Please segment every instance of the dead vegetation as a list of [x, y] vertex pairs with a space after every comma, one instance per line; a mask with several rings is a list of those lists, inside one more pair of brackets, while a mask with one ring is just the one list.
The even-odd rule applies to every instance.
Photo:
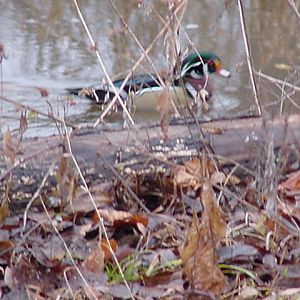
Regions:
[[[232, 126], [232, 131], [226, 134], [230, 121], [221, 125], [200, 124], [194, 115], [177, 127], [169, 124], [169, 108], [172, 103], [166, 87], [159, 98], [160, 126], [158, 135], [153, 134], [154, 128], [142, 129], [134, 126], [129, 111], [125, 114], [131, 129], [115, 130], [105, 127], [90, 138], [84, 130], [72, 131], [77, 127], [51, 112], [43, 113], [24, 105], [17, 107], [21, 110], [19, 131], [13, 134], [9, 129], [3, 136], [1, 154], [0, 260], [1, 264], [0, 297], [6, 299], [298, 299], [300, 294], [300, 267], [299, 263], [300, 237], [299, 193], [300, 185], [298, 131], [300, 118], [282, 118], [236, 121], [236, 126], [244, 124], [245, 132]], [[175, 36], [181, 21], [177, 14], [184, 8], [185, 1], [164, 1], [168, 7], [169, 17], [162, 32], [166, 35], [166, 56], [169, 62], [168, 78], [171, 83], [181, 53]], [[60, 136], [51, 139], [23, 140], [23, 135], [27, 128], [27, 111], [32, 111], [50, 118], [59, 129]], [[92, 47], [102, 65], [102, 60], [91, 35]], [[45, 88], [36, 88], [44, 98], [50, 96]], [[142, 52], [141, 60], [148, 57], [150, 47]], [[255, 103], [260, 107], [253, 80]], [[108, 110], [104, 110], [96, 125], [103, 119]], [[232, 148], [233, 157], [228, 156], [229, 144]], [[108, 140], [92, 142], [97, 137], [104, 140], [104, 135]], [[15, 102], [0, 95], [2, 101]], [[4, 49], [0, 46], [0, 64]], [[254, 71], [250, 60], [248, 60], [249, 69]], [[236, 133], [241, 136], [227, 140]], [[214, 136], [221, 141], [214, 144]], [[160, 142], [152, 144], [158, 136]], [[123, 101], [118, 97], [112, 102]]]
[[[204, 147], [195, 152], [177, 149], [145, 153], [141, 156], [133, 155], [139, 151], [137, 147], [125, 149], [120, 159], [120, 150], [114, 152], [115, 163], [110, 163], [109, 156], [103, 152], [103, 147], [96, 143], [90, 151], [95, 151], [103, 170], [110, 171], [104, 176], [89, 164], [95, 159], [80, 155], [83, 148], [76, 145], [80, 136], [66, 134], [58, 144], [55, 138], [48, 140], [48, 150], [42, 149], [33, 156], [31, 147], [36, 148], [43, 140], [23, 141], [17, 150], [14, 137], [7, 133], [3, 142], [3, 154], [7, 159], [1, 178], [2, 185], [1, 232], [2, 292], [13, 297], [38, 299], [113, 299], [232, 299], [272, 299], [278, 297], [295, 299], [299, 293], [298, 249], [299, 245], [299, 210], [297, 202], [299, 191], [299, 151], [294, 143], [279, 148], [269, 139], [266, 144], [260, 139], [253, 157], [236, 162], [224, 157], [220, 160]], [[169, 140], [180, 132], [171, 127]], [[87, 142], [87, 134], [82, 134], [82, 141]], [[162, 147], [169, 148], [166, 141]]]

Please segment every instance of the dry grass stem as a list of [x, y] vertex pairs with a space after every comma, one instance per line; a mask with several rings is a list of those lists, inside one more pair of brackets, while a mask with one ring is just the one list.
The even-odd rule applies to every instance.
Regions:
[[69, 127], [73, 128], [73, 129], [77, 128], [77, 126], [61, 118], [57, 117], [54, 116], [31, 107], [32, 106], [22, 104], [16, 101], [3, 97], [0, 96], [0, 99], [5, 102], [12, 104], [17, 107], [22, 109], [26, 111], [31, 111], [45, 117], [61, 124], [65, 124]]
[[40, 185], [32, 197], [32, 198], [28, 203], [25, 209], [23, 217], [23, 232], [26, 230], [27, 216], [30, 208], [33, 203], [40, 195], [42, 189], [45, 185], [45, 184], [48, 179], [48, 178], [53, 171], [55, 166], [55, 163], [53, 162], [48, 169]]
[[[143, 52], [140, 57], [135, 63], [132, 67], [130, 72], [127, 75], [124, 80], [122, 85], [121, 85], [120, 89], [121, 91], [124, 87], [127, 81], [129, 80], [133, 73], [149, 53], [155, 45], [156, 43], [159, 39], [165, 32], [170, 24], [170, 20], [169, 19], [156, 36], [152, 42], [145, 51], [143, 48]], [[115, 104], [116, 100], [116, 99], [111, 100], [105, 109], [102, 113], [99, 119], [95, 122], [95, 126], [97, 126], [104, 118], [108, 113], [113, 105]], [[179, 10], [180, 11], [185, 4], [184, 0], [176, 9], [174, 13], [176, 14]]]
[[277, 78], [271, 76], [263, 73], [260, 71], [255, 71], [254, 69], [255, 74], [259, 76], [260, 77], [264, 78], [275, 84], [277, 84], [276, 83], [286, 87], [288, 87], [295, 91], [300, 92], [300, 87], [297, 86], [283, 80], [281, 80]]
[[240, 18], [241, 27], [244, 41], [245, 50], [246, 52], [246, 56], [250, 78], [253, 90], [255, 100], [258, 111], [258, 114], [261, 115], [262, 111], [258, 96], [256, 84], [253, 72], [253, 66], [248, 39], [246, 29], [246, 27], [244, 15], [242, 1], [238, 0], [238, 3]]
[[66, 251], [71, 261], [73, 266], [80, 277], [86, 286], [91, 295], [93, 296], [95, 300], [97, 300], [98, 299], [94, 292], [92, 288], [87, 281], [82, 273], [74, 260], [71, 252], [70, 251], [68, 246], [64, 240], [52, 219], [44, 202], [43, 199], [39, 199], [41, 200], [41, 203], [49, 221], [53, 228], [55, 232], [60, 239], [63, 244]]
[[83, 25], [86, 32], [87, 33], [92, 45], [93, 49], [95, 49], [95, 52], [100, 65], [104, 73], [109, 84], [112, 88], [114, 93], [115, 93], [115, 101], [118, 100], [126, 115], [131, 124], [134, 125], [134, 121], [131, 115], [127, 109], [126, 106], [121, 98], [119, 93], [116, 89], [107, 71], [99, 51], [89, 30], [84, 18], [78, 5], [77, 0], [73, 0], [77, 10], [77, 12]]
[[90, 191], [90, 190], [86, 182], [75, 156], [73, 154], [70, 139], [70, 134], [72, 133], [67, 131], [67, 127], [65, 125], [66, 135], [66, 139], [68, 148], [68, 152], [74, 164], [82, 182], [85, 189], [94, 207], [96, 213], [100, 222], [100, 228], [101, 228], [108, 246], [108, 248], [115, 262], [122, 277], [124, 283], [126, 287], [127, 288], [131, 298], [132, 299], [134, 300], [134, 297], [128, 284], [118, 260], [113, 249], [112, 248], [106, 229], [104, 223], [103, 218], [100, 214], [94, 198]]

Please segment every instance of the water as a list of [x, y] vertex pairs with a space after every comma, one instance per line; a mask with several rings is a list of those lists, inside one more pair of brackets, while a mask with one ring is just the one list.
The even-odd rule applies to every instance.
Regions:
[[[12, 0], [8, 1], [0, 0], [0, 42], [4, 45], [8, 59], [2, 60], [3, 96], [46, 113], [52, 109], [62, 117], [65, 113], [73, 123], [94, 122], [99, 115], [99, 110], [86, 99], [67, 99], [64, 88], [84, 86], [101, 81], [104, 75], [77, 14], [73, 1], [47, 0]], [[190, 0], [182, 20], [181, 37], [181, 46], [192, 48], [186, 37], [187, 36], [198, 50], [213, 51], [221, 57], [224, 67], [232, 72], [233, 76], [229, 79], [213, 77], [215, 90], [209, 114], [210, 117], [225, 117], [229, 115], [246, 114], [256, 110], [245, 57], [244, 42], [242, 36], [238, 8], [235, 1], [206, 0], [204, 1]], [[272, 76], [300, 86], [300, 46], [299, 23], [296, 17], [285, 1], [253, 0], [244, 2], [247, 28], [255, 68]], [[108, 73], [112, 75], [125, 71], [140, 57], [141, 51], [130, 34], [123, 26], [116, 12], [109, 1], [81, 0], [79, 4], [91, 32], [96, 42]], [[143, 46], [147, 48], [160, 31], [163, 25], [158, 16], [166, 19], [167, 11], [162, 1], [114, 0], [119, 12]], [[282, 90], [266, 80], [258, 79], [259, 98], [263, 106], [272, 111], [279, 111], [280, 101], [285, 92], [289, 93], [289, 89]], [[42, 136], [53, 134], [56, 129], [48, 119], [32, 113], [28, 113], [29, 126], [27, 136]], [[17, 128], [20, 110], [17, 106], [1, 102], [1, 127], [3, 132], [8, 127], [12, 130]], [[166, 69], [166, 60], [164, 53], [163, 39], [161, 37], [148, 55], [159, 70]], [[286, 112], [298, 112], [298, 108], [287, 99], [284, 106]], [[145, 59], [138, 72], [153, 71], [149, 63]], [[295, 103], [300, 105], [300, 92], [289, 95]], [[36, 87], [47, 88], [49, 97], [42, 97]], [[143, 115], [142, 119], [146, 121], [148, 117]], [[227, 8], [224, 3], [229, 3]]]

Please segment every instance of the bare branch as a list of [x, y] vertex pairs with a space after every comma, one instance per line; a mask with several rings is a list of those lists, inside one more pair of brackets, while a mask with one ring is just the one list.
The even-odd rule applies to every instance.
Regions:
[[127, 109], [126, 106], [121, 98], [119, 93], [116, 89], [107, 71], [102, 59], [99, 51], [97, 48], [93, 38], [90, 32], [82, 14], [77, 2], [77, 0], [73, 0], [77, 10], [77, 12], [83, 25], [86, 32], [91, 42], [92, 46], [95, 51], [97, 58], [102, 69], [103, 70], [109, 84], [112, 88], [114, 93], [115, 93], [115, 97], [114, 97], [120, 104], [128, 118], [131, 124], [134, 125], [134, 121], [131, 115]]
[[65, 126], [66, 133], [66, 137], [69, 154], [75, 166], [75, 167], [79, 174], [79, 176], [83, 183], [84, 188], [88, 195], [92, 203], [100, 223], [100, 227], [102, 230], [110, 252], [117, 266], [122, 278], [125, 285], [129, 292], [131, 299], [135, 299], [128, 284], [128, 283], [125, 278], [124, 274], [117, 258], [113, 249], [112, 248], [104, 223], [103, 217], [101, 216], [97, 206], [94, 198], [90, 191], [82, 172], [78, 164], [77, 160], [72, 151], [72, 149], [70, 139], [71, 132], [72, 131], [68, 132], [66, 127]]
[[260, 115], [262, 114], [261, 105], [260, 105], [258, 97], [256, 84], [253, 72], [253, 67], [252, 58], [250, 53], [250, 49], [249, 45], [246, 31], [246, 27], [243, 10], [242, 1], [240, 0], [238, 0], [239, 11], [240, 15], [240, 19], [242, 31], [244, 42], [246, 54], [247, 61], [250, 77], [253, 90], [254, 94], [254, 96], [258, 111], [259, 116]]
[[46, 113], [45, 113], [30, 106], [19, 103], [15, 101], [2, 96], [0, 96], [0, 99], [5, 102], [12, 104], [25, 110], [28, 110], [38, 114], [46, 117], [54, 121], [62, 124], [66, 124], [67, 126], [73, 128], [71, 129], [76, 129], [77, 127], [76, 125], [69, 122], [61, 118], [53, 116], [53, 115]]
[[258, 71], [254, 70], [254, 73], [259, 76], [266, 79], [275, 84], [280, 84], [290, 88], [296, 91], [300, 92], [300, 87], [294, 85], [285, 81], [278, 79], [269, 75], [265, 74], [260, 71]]
[[[143, 60], [146, 57], [150, 60], [147, 56], [158, 40], [164, 33], [170, 25], [171, 20], [168, 20], [161, 30], [160, 31], [156, 36], [150, 45], [149, 45], [147, 49], [145, 50], [141, 48], [143, 52], [139, 59], [137, 60], [124, 80], [122, 85], [120, 88], [121, 91], [123, 89], [126, 83], [132, 75], [133, 73]], [[111, 108], [115, 103], [116, 99], [113, 99], [102, 113], [100, 119], [96, 121], [95, 126], [97, 126], [100, 121], [104, 118]], [[183, 0], [182, 2], [176, 9], [174, 13], [176, 14], [176, 13], [182, 9], [186, 3]]]
[[300, 14], [298, 10], [294, 1], [295, 0], [286, 0], [287, 3], [291, 8], [297, 17], [299, 24], [300, 22]]

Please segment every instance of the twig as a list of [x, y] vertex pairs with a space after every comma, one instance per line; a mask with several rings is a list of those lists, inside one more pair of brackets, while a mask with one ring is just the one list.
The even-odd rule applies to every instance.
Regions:
[[[146, 50], [143, 50], [143, 52], [138, 60], [137, 60], [124, 80], [120, 89], [121, 90], [123, 89], [127, 81], [129, 80], [133, 73], [139, 65], [148, 54], [154, 46], [158, 40], [163, 34], [166, 30], [170, 24], [171, 20], [168, 20], [161, 30], [160, 31], [153, 40]], [[115, 104], [116, 100], [117, 99], [113, 99], [108, 105], [102, 113], [99, 119], [95, 122], [95, 126], [96, 126], [100, 123], [110, 110], [113, 105]], [[183, 1], [177, 8], [174, 13], [176, 13], [185, 5], [185, 1]]]
[[[202, 141], [206, 151], [206, 154], [211, 154], [209, 155], [214, 156], [214, 152], [210, 145], [209, 145], [203, 141], [205, 141], [205, 136], [197, 118], [196, 117], [194, 112], [188, 107], [190, 115], [191, 115], [195, 122], [197, 126], [198, 130], [201, 140]], [[204, 64], [203, 60], [199, 53], [194, 44], [189, 37], [185, 30], [181, 24], [181, 18], [184, 16], [182, 15], [179, 19], [175, 13], [176, 18], [177, 22], [179, 24], [179, 28], [183, 31], [185, 36], [189, 43], [197, 53], [199, 58], [201, 61], [204, 66]], [[190, 135], [193, 140], [195, 145], [197, 144], [197, 139], [198, 139], [192, 132], [190, 127], [187, 122], [187, 124], [186, 124], [190, 133]], [[206, 72], [205, 77], [205, 81], [204, 88], [205, 88], [208, 82], [208, 76], [209, 76], [208, 72]], [[156, 13], [161, 22], [165, 23], [165, 22], [158, 12], [156, 10]], [[214, 158], [213, 161], [216, 167], [219, 165], [218, 161], [214, 161], [216, 160]], [[201, 156], [199, 149], [197, 149], [199, 156]]]
[[[109, 0], [110, 3], [113, 7], [121, 21], [133, 38], [141, 50], [152, 67], [154, 71], [156, 76], [157, 76], [158, 80], [162, 86], [163, 87], [165, 87], [165, 83], [157, 69], [148, 55], [148, 51], [145, 51], [144, 47], [143, 47], [138, 39], [134, 33], [126, 22], [122, 16], [119, 12], [116, 6], [112, 0]], [[187, 0], [185, 0], [180, 6], [180, 7], [176, 12], [180, 10], [183, 6], [184, 3], [186, 4]], [[167, 23], [168, 28], [170, 25], [171, 19], [168, 25]], [[175, 106], [175, 112], [178, 113], [178, 112]], [[183, 12], [181, 17], [182, 19], [183, 14]]]
[[24, 232], [26, 228], [27, 218], [28, 212], [32, 204], [38, 197], [48, 178], [52, 172], [54, 168], [55, 164], [55, 162], [52, 162], [52, 163], [48, 169], [48, 170], [43, 179], [40, 185], [32, 197], [32, 198], [28, 203], [24, 212], [23, 219], [23, 226], [22, 231]]
[[285, 97], [290, 100], [293, 105], [298, 109], [300, 110], [300, 105], [297, 104], [290, 96], [291, 92], [290, 94], [286, 94], [288, 93], [284, 90], [284, 86], [280, 86], [279, 84], [276, 84], [277, 87], [281, 89], [282, 93], [282, 95], [283, 93]]
[[299, 91], [300, 93], [300, 87], [294, 85], [285, 81], [278, 79], [269, 75], [265, 74], [260, 71], [258, 71], [254, 70], [254, 73], [259, 76], [268, 80], [275, 84], [276, 83], [281, 84], [285, 86], [289, 87], [296, 91]]
[[[230, 183], [230, 179], [234, 173], [238, 168], [238, 167], [236, 164], [229, 173], [230, 174], [226, 174], [226, 178], [223, 184], [224, 187], [226, 187], [228, 183], [229, 181]], [[217, 199], [217, 203], [220, 203], [221, 198], [224, 193], [225, 192], [221, 191], [220, 192]]]
[[[152, 61], [148, 55], [148, 51], [147, 53], [134, 33], [124, 19], [120, 13], [119, 14], [118, 8], [117, 8], [112, 0], [108, 0], [110, 4], [111, 4], [115, 11], [121, 21], [123, 25], [128, 31], [131, 35], [137, 44], [138, 46], [145, 55], [145, 57], [151, 65], [160, 83], [164, 88], [165, 84], [163, 80], [155, 66]], [[122, 91], [122, 86], [121, 89]]]
[[240, 17], [241, 27], [243, 36], [247, 62], [250, 76], [252, 86], [254, 94], [254, 96], [258, 111], [259, 116], [260, 115], [262, 114], [261, 105], [260, 105], [258, 97], [256, 84], [253, 72], [253, 68], [252, 59], [250, 52], [250, 49], [247, 36], [246, 30], [246, 26], [244, 17], [243, 8], [241, 0], [238, 0], [238, 4]]
[[[156, 68], [152, 61], [149, 57], [147, 52], [145, 50], [136, 36], [129, 26], [125, 21], [119, 12], [117, 8], [112, 0], [109, 0], [109, 1], [113, 7], [120, 19], [123, 24], [127, 29], [143, 53], [149, 62], [153, 69], [158, 80], [160, 85], [161, 85], [164, 89], [166, 85], [163, 79]], [[171, 98], [171, 101], [172, 107], [177, 117], [178, 116], [179, 118], [180, 115], [176, 106], [173, 100]], [[126, 84], [129, 78], [130, 77], [126, 78], [122, 83], [120, 90], [122, 90]]]
[[75, 156], [73, 154], [69, 134], [70, 136], [71, 132], [68, 133], [67, 127], [65, 125], [66, 135], [66, 139], [68, 148], [68, 152], [78, 172], [79, 176], [82, 181], [84, 187], [91, 201], [99, 219], [100, 225], [102, 230], [110, 252], [116, 264], [124, 283], [129, 292], [131, 299], [135, 299], [131, 291], [127, 281], [125, 278], [124, 274], [116, 256], [114, 251], [111, 246], [110, 242], [104, 223], [103, 218], [100, 214], [94, 198], [91, 193], [84, 177], [79, 166]]
[[44, 222], [44, 220], [37, 223], [32, 227], [24, 234], [23, 235], [21, 240], [13, 247], [7, 248], [4, 250], [0, 252], [0, 257], [7, 253], [11, 250], [13, 250], [10, 261], [11, 260], [12, 261], [16, 254], [16, 250], [24, 243], [25, 243], [26, 239]]
[[74, 260], [72, 254], [69, 249], [66, 243], [58, 230], [51, 217], [44, 202], [42, 198], [40, 199], [41, 203], [46, 214], [55, 232], [58, 236], [63, 244], [66, 251], [72, 263], [80, 277], [83, 281], [84, 283], [87, 287], [89, 291], [94, 298], [96, 300], [98, 299], [94, 292], [82, 273], [77, 265]]
[[76, 298], [69, 282], [67, 275], [67, 273], [70, 269], [71, 268], [66, 268], [63, 273], [65, 281], [67, 285], [69, 291], [73, 299], [77, 299]]
[[107, 161], [102, 154], [98, 152], [97, 155], [99, 155], [105, 164], [114, 174], [122, 183], [127, 189], [130, 194], [140, 206], [143, 209], [148, 213], [151, 214], [150, 210], [146, 207], [136, 195], [125, 181], [118, 173]]
[[[3, 96], [3, 66], [2, 64], [5, 53], [4, 55], [4, 45], [0, 43], [0, 93], [1, 99]], [[3, 103], [1, 100], [0, 107], [0, 120], [2, 123], [3, 111]]]
[[50, 115], [41, 111], [31, 107], [27, 105], [22, 104], [15, 101], [2, 96], [0, 96], [0, 99], [5, 102], [12, 104], [25, 110], [28, 110], [38, 114], [46, 117], [54, 121], [54, 122], [58, 122], [62, 124], [66, 124], [67, 126], [73, 128], [71, 129], [76, 129], [77, 127], [77, 126], [61, 118], [56, 117], [52, 115]]
[[77, 12], [83, 25], [86, 32], [91, 42], [92, 46], [95, 51], [97, 58], [104, 73], [110, 86], [112, 87], [113, 91], [115, 94], [114, 99], [118, 100], [128, 118], [132, 125], [134, 125], [134, 122], [131, 115], [127, 109], [126, 106], [121, 98], [119, 93], [116, 89], [107, 71], [102, 59], [100, 55], [100, 53], [89, 30], [84, 18], [78, 5], [77, 0], [73, 0], [77, 10]]
[[[272, 208], [274, 207], [268, 207], [268, 202], [270, 202], [275, 199], [268, 199], [266, 210], [266, 215], [274, 219], [274, 221], [283, 227], [290, 233], [299, 237], [300, 235], [300, 230], [298, 225], [293, 217], [289, 214], [292, 220], [292, 222], [290, 222], [279, 214]], [[276, 194], [277, 201], [280, 201], [280, 197], [277, 195]]]
[[298, 18], [298, 22], [300, 22], [300, 14], [296, 6], [294, 1], [292, 0], [286, 0], [287, 3], [291, 8], [297, 17]]

